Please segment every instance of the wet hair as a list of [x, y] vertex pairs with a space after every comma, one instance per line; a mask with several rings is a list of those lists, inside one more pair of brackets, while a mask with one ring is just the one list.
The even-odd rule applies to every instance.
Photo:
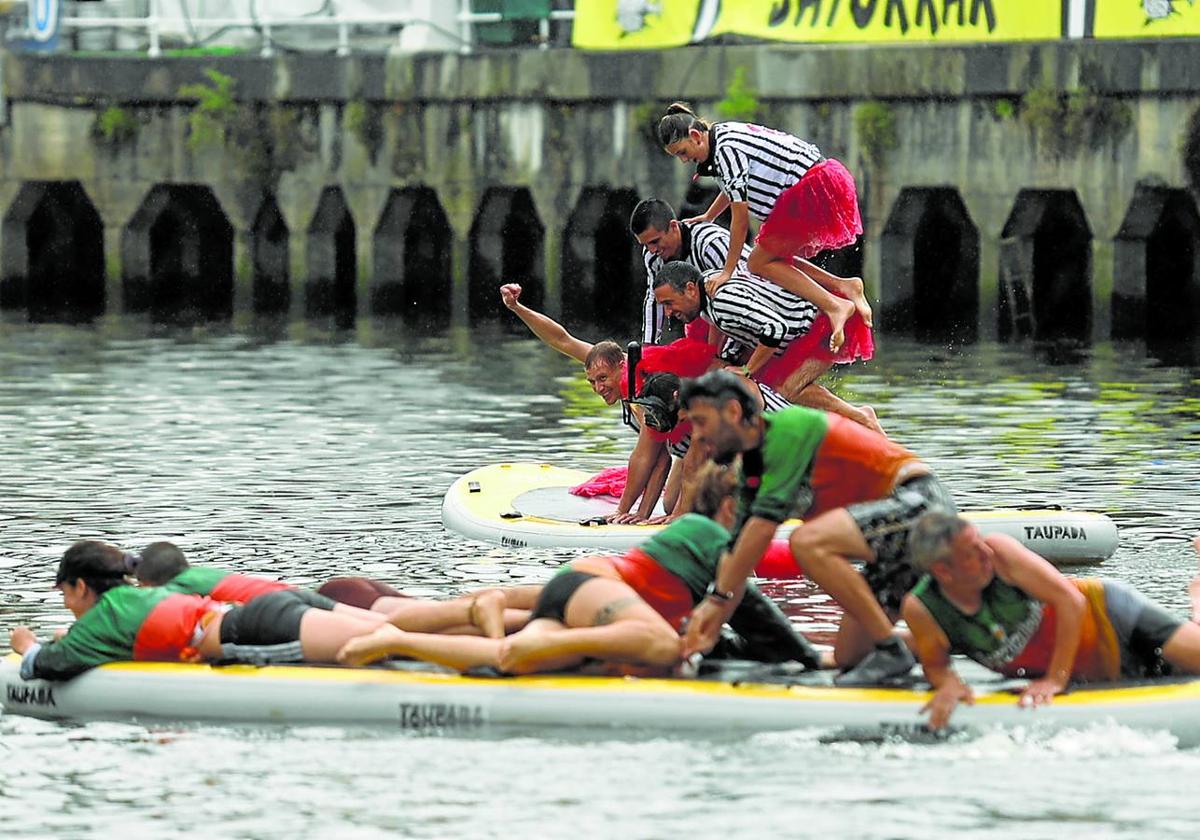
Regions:
[[699, 269], [689, 263], [681, 260], [676, 260], [665, 264], [659, 271], [653, 281], [653, 288], [656, 289], [669, 284], [673, 290], [681, 293], [685, 292], [689, 283], [699, 284], [704, 279]]
[[129, 570], [125, 552], [113, 545], [95, 540], [78, 541], [66, 550], [60, 561], [55, 580], [55, 587], [81, 580], [98, 595], [122, 585], [128, 585], [127, 575]]
[[181, 549], [171, 542], [159, 541], [147, 546], [141, 553], [141, 560], [136, 569], [136, 576], [140, 584], [150, 586], [158, 586], [166, 584], [189, 567], [189, 563]]
[[630, 229], [635, 237], [640, 235], [650, 228], [660, 231], [666, 231], [669, 226], [670, 222], [677, 219], [674, 209], [666, 201], [656, 198], [649, 198], [643, 200], [636, 205], [630, 217]]
[[723, 502], [733, 494], [737, 486], [737, 471], [731, 467], [718, 465], [710, 462], [701, 469], [698, 476], [698, 484], [693, 503], [693, 511], [709, 518], [715, 518]]
[[673, 144], [687, 137], [689, 132], [693, 128], [702, 131], [706, 131], [710, 128], [710, 124], [699, 117], [685, 103], [675, 102], [668, 107], [664, 116], [660, 119], [657, 129], [657, 133], [660, 144], [664, 149]]
[[907, 550], [909, 562], [918, 572], [927, 573], [935, 563], [944, 563], [949, 561], [952, 553], [952, 542], [970, 523], [961, 517], [941, 511], [934, 510], [926, 513], [918, 519], [908, 537]]
[[615, 341], [605, 340], [595, 344], [584, 358], [585, 369], [590, 369], [594, 364], [601, 363], [611, 366], [621, 365], [625, 360], [624, 352]]
[[681, 384], [678, 375], [666, 372], [657, 372], [647, 376], [635, 399], [628, 400], [630, 403], [642, 406], [644, 423], [656, 431], [664, 433], [672, 431], [678, 423], [679, 408], [678, 393]]
[[761, 411], [757, 400], [742, 378], [726, 370], [713, 370], [699, 377], [683, 380], [680, 392], [680, 404], [686, 411], [693, 402], [700, 400], [709, 402], [718, 407], [731, 400], [737, 400], [742, 409], [743, 423], [757, 418]]

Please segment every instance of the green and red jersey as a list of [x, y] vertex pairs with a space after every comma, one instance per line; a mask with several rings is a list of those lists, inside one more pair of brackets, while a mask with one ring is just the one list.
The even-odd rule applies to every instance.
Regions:
[[738, 509], [734, 535], [738, 533], [750, 517], [759, 517], [775, 522], [782, 522], [794, 516], [813, 518], [825, 512], [857, 503], [887, 497], [892, 491], [901, 466], [919, 460], [914, 453], [857, 423], [838, 415], [797, 406], [763, 414], [764, 432], [760, 446], [743, 453], [737, 498]]

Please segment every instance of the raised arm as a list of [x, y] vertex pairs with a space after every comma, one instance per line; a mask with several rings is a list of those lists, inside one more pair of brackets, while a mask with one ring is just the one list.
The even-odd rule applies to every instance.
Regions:
[[544, 343], [563, 354], [583, 363], [594, 345], [573, 336], [560, 324], [547, 316], [520, 303], [519, 299], [522, 289], [519, 284], [507, 284], [500, 287], [503, 304], [518, 316], [533, 333], [537, 337]]

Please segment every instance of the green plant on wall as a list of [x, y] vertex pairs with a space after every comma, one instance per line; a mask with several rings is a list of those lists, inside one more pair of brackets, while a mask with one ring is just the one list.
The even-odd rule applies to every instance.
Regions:
[[1118, 141], [1127, 134], [1132, 125], [1132, 111], [1125, 102], [1099, 94], [1090, 88], [1082, 87], [1063, 92], [1043, 83], [1029, 91], [1021, 99], [1021, 119], [1034, 133], [1037, 143], [1056, 157], [1074, 155], [1084, 148], [1098, 148], [1108, 141]]
[[996, 101], [993, 106], [993, 113], [996, 118], [1000, 120], [1007, 120], [1016, 117], [1016, 105], [1013, 100], [1007, 98], [1003, 98]]
[[1184, 131], [1182, 142], [1182, 161], [1184, 170], [1194, 191], [1200, 194], [1200, 107], [1192, 115]]
[[877, 166], [882, 164], [888, 152], [898, 148], [899, 142], [894, 110], [886, 103], [874, 100], [859, 104], [854, 111], [855, 130], [860, 144], [868, 160]]
[[384, 129], [382, 109], [376, 106], [361, 100], [353, 100], [345, 106], [343, 118], [345, 128], [368, 152], [372, 165], [376, 160], [384, 142]]
[[761, 105], [757, 97], [756, 92], [746, 81], [747, 74], [745, 66], [738, 66], [734, 71], [727, 88], [725, 97], [714, 106], [717, 114], [721, 119], [746, 122], [757, 122]]
[[138, 135], [138, 121], [132, 111], [115, 105], [111, 105], [98, 113], [93, 125], [92, 134], [98, 144], [112, 148], [120, 146], [131, 141]]
[[295, 168], [301, 155], [300, 117], [296, 109], [277, 104], [265, 105], [237, 102], [235, 98], [236, 79], [209, 67], [204, 74], [209, 82], [184, 85], [177, 91], [181, 97], [197, 101], [188, 117], [188, 147], [194, 152], [209, 146], [220, 146], [224, 148], [239, 179], [257, 182], [273, 188], [282, 172]]
[[194, 83], [181, 86], [178, 91], [180, 97], [197, 100], [188, 119], [189, 126], [188, 145], [194, 151], [211, 144], [224, 142], [238, 109], [234, 96], [236, 79], [210, 67], [203, 72], [209, 83]]

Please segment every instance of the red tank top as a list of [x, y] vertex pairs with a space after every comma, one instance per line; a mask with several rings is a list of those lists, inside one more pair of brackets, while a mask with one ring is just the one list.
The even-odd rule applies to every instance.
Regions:
[[904, 464], [919, 460], [915, 454], [890, 440], [843, 416], [827, 413], [828, 429], [815, 454], [811, 482], [814, 495], [813, 504], [806, 514], [808, 520], [824, 512], [857, 503], [886, 497], [892, 492], [898, 472]]
[[165, 598], [154, 607], [143, 622], [134, 640], [133, 655], [134, 660], [153, 661], [179, 661], [186, 649], [191, 648], [197, 624], [205, 613], [220, 605], [211, 598], [197, 595], [177, 594]]
[[211, 598], [217, 601], [238, 603], [243, 604], [258, 596], [284, 590], [294, 589], [294, 586], [278, 581], [260, 577], [237, 574], [230, 574], [222, 579], [213, 589], [210, 594]]

